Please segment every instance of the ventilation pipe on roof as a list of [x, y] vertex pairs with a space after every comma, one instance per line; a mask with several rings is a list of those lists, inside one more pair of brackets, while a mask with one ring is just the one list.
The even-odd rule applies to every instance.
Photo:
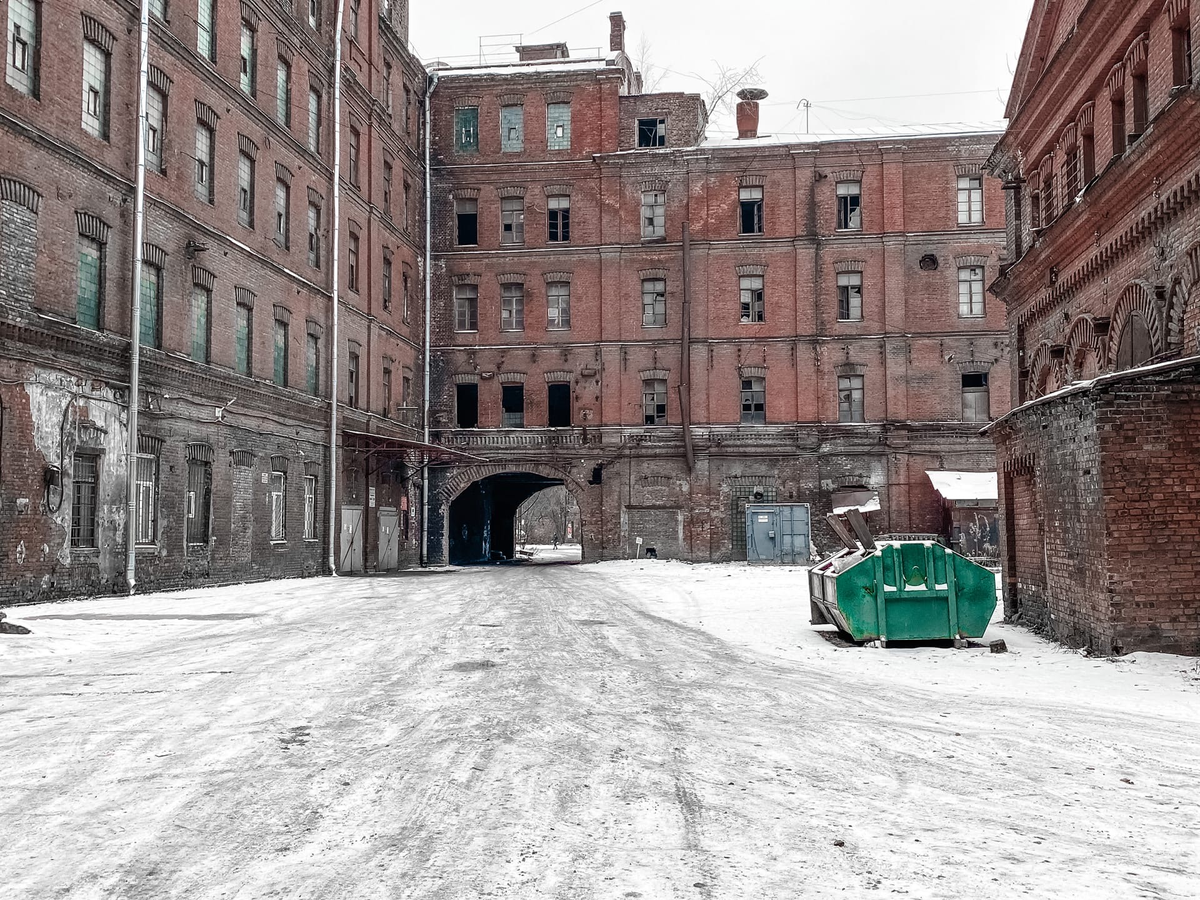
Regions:
[[625, 52], [625, 36], [626, 24], [622, 12], [618, 11], [610, 14], [610, 52]]
[[736, 108], [736, 115], [739, 139], [750, 139], [757, 138], [758, 134], [760, 113], [759, 102], [768, 96], [768, 92], [760, 88], [746, 88], [738, 92], [739, 103]]

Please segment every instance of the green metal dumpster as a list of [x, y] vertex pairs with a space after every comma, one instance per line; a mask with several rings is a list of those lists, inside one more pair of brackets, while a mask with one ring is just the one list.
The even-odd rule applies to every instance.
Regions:
[[992, 572], [932, 541], [881, 541], [870, 548], [843, 549], [809, 571], [813, 624], [832, 624], [856, 642], [956, 640], [983, 637], [997, 604], [995, 577]]

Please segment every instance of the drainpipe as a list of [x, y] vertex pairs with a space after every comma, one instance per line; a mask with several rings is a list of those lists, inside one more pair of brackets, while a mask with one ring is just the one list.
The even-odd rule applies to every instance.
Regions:
[[134, 594], [136, 583], [137, 491], [136, 484], [138, 453], [138, 416], [140, 400], [140, 332], [141, 304], [140, 295], [144, 232], [148, 78], [149, 30], [149, 0], [141, 0], [139, 30], [139, 81], [135, 183], [135, 197], [130, 316], [130, 381], [127, 461], [126, 584], [129, 595]]
[[[425, 270], [424, 339], [423, 441], [427, 446], [430, 442], [431, 342], [432, 269], [431, 233], [432, 193], [431, 160], [431, 116], [432, 96], [438, 82], [438, 74], [434, 72], [429, 75], [425, 106]], [[429, 456], [426, 450], [422, 474], [421, 566], [428, 566], [429, 520]]]
[[338, 454], [337, 438], [338, 434], [339, 309], [340, 302], [341, 132], [343, 26], [345, 0], [338, 0], [335, 28], [333, 132], [334, 140], [332, 235], [331, 258], [332, 293], [331, 299], [330, 384], [329, 485], [329, 551], [328, 564], [330, 575], [338, 576], [338, 563], [336, 550], [339, 531], [337, 518]]
[[684, 221], [682, 235], [683, 245], [682, 254], [683, 287], [680, 388], [681, 413], [686, 461], [689, 472], [694, 470], [694, 448], [691, 427], [690, 368], [691, 346], [690, 224]]

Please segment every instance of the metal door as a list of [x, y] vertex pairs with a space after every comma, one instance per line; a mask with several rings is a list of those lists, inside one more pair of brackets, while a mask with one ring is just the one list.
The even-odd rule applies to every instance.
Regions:
[[780, 541], [779, 537], [780, 521], [779, 508], [775, 506], [757, 505], [746, 505], [747, 552], [747, 561], [753, 564], [771, 564], [780, 562]]
[[383, 508], [379, 513], [378, 544], [378, 571], [392, 571], [398, 569], [399, 565], [398, 545], [399, 541], [399, 512], [391, 508]]
[[810, 537], [810, 509], [807, 504], [759, 505], [746, 506], [747, 561], [753, 564], [807, 565], [811, 560]]
[[780, 520], [780, 547], [779, 562], [786, 565], [808, 565], [811, 561], [811, 532], [810, 507], [806, 504], [787, 504], [778, 507]]
[[341, 558], [339, 570], [342, 574], [358, 574], [363, 572], [363, 507], [342, 507], [341, 537]]

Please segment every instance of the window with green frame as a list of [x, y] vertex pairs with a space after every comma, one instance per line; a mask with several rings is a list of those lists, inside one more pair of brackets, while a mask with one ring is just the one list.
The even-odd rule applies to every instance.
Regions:
[[80, 236], [78, 240], [78, 291], [76, 321], [82, 327], [99, 331], [103, 299], [104, 245], [96, 239]]
[[235, 368], [238, 373], [244, 375], [250, 375], [252, 358], [251, 349], [252, 323], [253, 312], [250, 306], [238, 303], [235, 310]]
[[209, 327], [211, 307], [211, 291], [201, 285], [194, 285], [192, 299], [192, 330], [191, 357], [195, 362], [206, 363], [210, 362], [210, 331]]
[[478, 152], [478, 107], [473, 107], [456, 109], [454, 115], [455, 134], [454, 138], [455, 150], [461, 153], [471, 153]]
[[141, 279], [140, 320], [139, 332], [141, 345], [158, 349], [161, 348], [160, 314], [162, 269], [149, 263], [143, 263]]
[[274, 355], [273, 378], [275, 384], [284, 387], [288, 385], [288, 338], [289, 326], [286, 321], [276, 319], [274, 323]]

